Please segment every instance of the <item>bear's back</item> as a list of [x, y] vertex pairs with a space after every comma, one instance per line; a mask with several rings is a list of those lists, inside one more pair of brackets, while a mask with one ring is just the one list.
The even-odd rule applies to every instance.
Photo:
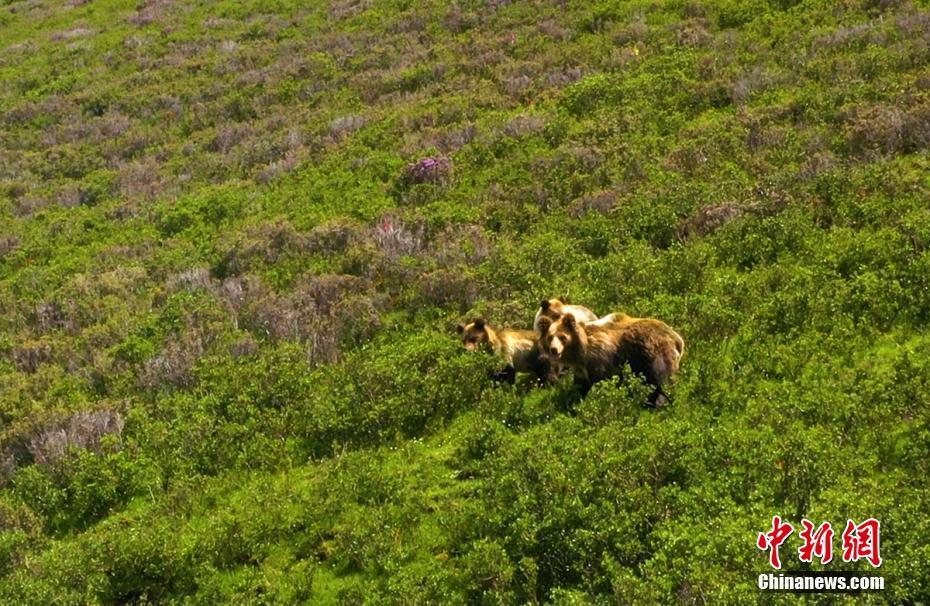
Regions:
[[670, 376], [677, 372], [684, 342], [665, 322], [652, 318], [632, 318], [621, 313], [617, 321], [607, 324], [587, 327], [587, 338], [594, 354], [591, 361], [602, 369], [601, 374], [610, 368], [616, 370], [628, 363], [634, 372], [640, 373], [661, 384]]

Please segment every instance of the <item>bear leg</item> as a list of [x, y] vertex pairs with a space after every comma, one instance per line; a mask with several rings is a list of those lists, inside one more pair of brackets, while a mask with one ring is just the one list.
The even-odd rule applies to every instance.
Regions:
[[538, 384], [545, 386], [554, 383], [558, 377], [558, 366], [551, 361], [547, 356], [541, 355], [537, 359], [534, 365], [534, 372], [536, 376]]
[[670, 399], [667, 394], [663, 391], [661, 387], [656, 387], [652, 392], [648, 398], [648, 406], [655, 408], [662, 408], [670, 404]]
[[494, 380], [502, 382], [506, 382], [512, 385], [515, 383], [516, 373], [515, 369], [513, 365], [509, 365], [492, 376]]

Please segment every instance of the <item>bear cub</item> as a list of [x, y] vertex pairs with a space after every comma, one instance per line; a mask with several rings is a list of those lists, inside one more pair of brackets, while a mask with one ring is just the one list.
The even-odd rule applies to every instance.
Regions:
[[457, 329], [467, 350], [483, 349], [492, 351], [504, 360], [506, 367], [494, 375], [494, 379], [514, 384], [517, 372], [534, 374], [540, 383], [546, 384], [552, 382], [557, 371], [540, 349], [540, 343], [535, 332], [527, 330], [502, 329], [494, 330], [482, 317], [466, 325], [458, 325]]
[[534, 330], [539, 332], [541, 320], [546, 319], [555, 322], [564, 315], [570, 313], [580, 322], [593, 322], [598, 320], [597, 316], [593, 311], [586, 307], [579, 305], [574, 305], [568, 304], [565, 298], [561, 298], [546, 299], [542, 300], [534, 320]]

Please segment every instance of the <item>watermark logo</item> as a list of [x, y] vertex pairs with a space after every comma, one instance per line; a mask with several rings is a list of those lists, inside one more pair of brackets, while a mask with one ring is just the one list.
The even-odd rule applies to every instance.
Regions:
[[[764, 573], [759, 575], [758, 582], [759, 589], [768, 590], [806, 592], [835, 592], [856, 593], [866, 590], [884, 590], [884, 577], [851, 572], [812, 571], [807, 570], [778, 574]], [[841, 535], [842, 560], [847, 563], [865, 560], [875, 569], [882, 565], [880, 541], [881, 524], [876, 518], [870, 518], [858, 524], [848, 519]], [[797, 547], [798, 561], [811, 564], [816, 558], [823, 566], [834, 560], [834, 528], [828, 520], [817, 525], [808, 519], [801, 519], [797, 535], [802, 543]], [[768, 552], [770, 566], [777, 571], [782, 569], [782, 561], [780, 549], [796, 529], [791, 523], [776, 515], [772, 519], [771, 529], [758, 534], [756, 542], [757, 549]]]
[[814, 524], [806, 519], [802, 519], [801, 523], [803, 527], [799, 534], [804, 543], [798, 549], [799, 557], [800, 561], [809, 563], [813, 561], [813, 557], [816, 556], [822, 564], [828, 564], [833, 558], [833, 538], [834, 534], [830, 522], [824, 522], [814, 531]]
[[865, 558], [875, 569], [883, 564], [880, 554], [880, 522], [874, 518], [870, 518], [857, 526], [852, 520], [848, 520], [842, 537], [843, 545], [843, 562], [854, 562]]
[[766, 533], [760, 533], [757, 540], [757, 547], [762, 551], [768, 550], [770, 562], [771, 566], [776, 569], [781, 569], [781, 563], [779, 555], [779, 548], [792, 533], [794, 529], [790, 523], [783, 522], [779, 516], [775, 515], [772, 521], [772, 530]]
[[[878, 568], [882, 563], [880, 552], [880, 522], [874, 518], [870, 518], [858, 524], [848, 519], [842, 535], [842, 558], [844, 562], [855, 562], [863, 559], [869, 562], [873, 567]], [[815, 527], [814, 523], [802, 518], [799, 536], [803, 542], [798, 549], [799, 561], [811, 563], [816, 556], [823, 565], [833, 560], [833, 544], [834, 532], [830, 522], [824, 522]], [[759, 533], [756, 544], [760, 550], [768, 551], [770, 564], [775, 569], [781, 569], [780, 548], [796, 528], [776, 515], [772, 519], [772, 528], [767, 532]]]

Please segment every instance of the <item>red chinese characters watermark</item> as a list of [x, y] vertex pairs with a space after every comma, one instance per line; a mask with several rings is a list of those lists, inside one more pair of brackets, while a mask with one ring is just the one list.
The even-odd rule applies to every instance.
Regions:
[[[863, 558], [876, 568], [882, 565], [880, 550], [880, 522], [874, 518], [870, 518], [858, 524], [849, 519], [842, 534], [842, 558], [844, 562], [855, 562]], [[827, 564], [833, 560], [833, 547], [834, 531], [830, 522], [824, 522], [817, 526], [809, 520], [802, 519], [798, 535], [802, 542], [797, 551], [800, 562], [812, 563], [816, 557], [823, 564]], [[772, 519], [772, 526], [770, 531], [758, 534], [756, 545], [761, 550], [769, 552], [769, 559], [771, 567], [780, 570], [782, 566], [779, 549], [793, 532], [795, 528], [776, 514]]]
[[790, 523], [782, 523], [781, 518], [775, 514], [772, 519], [772, 530], [767, 533], [759, 533], [757, 541], [757, 547], [761, 550], [770, 550], [769, 558], [771, 566], [776, 569], [781, 569], [781, 564], [779, 554], [779, 548], [793, 531], [794, 529]]
[[882, 562], [880, 554], [880, 522], [874, 518], [870, 518], [857, 525], [852, 520], [848, 520], [842, 536], [843, 546], [843, 562], [854, 562], [864, 558], [874, 567], [879, 567]]
[[800, 562], [812, 562], [814, 556], [818, 557], [822, 564], [827, 564], [833, 559], [833, 538], [834, 534], [830, 522], [825, 522], [815, 529], [814, 524], [805, 518], [801, 522], [803, 529], [798, 533], [803, 542], [798, 550]]

